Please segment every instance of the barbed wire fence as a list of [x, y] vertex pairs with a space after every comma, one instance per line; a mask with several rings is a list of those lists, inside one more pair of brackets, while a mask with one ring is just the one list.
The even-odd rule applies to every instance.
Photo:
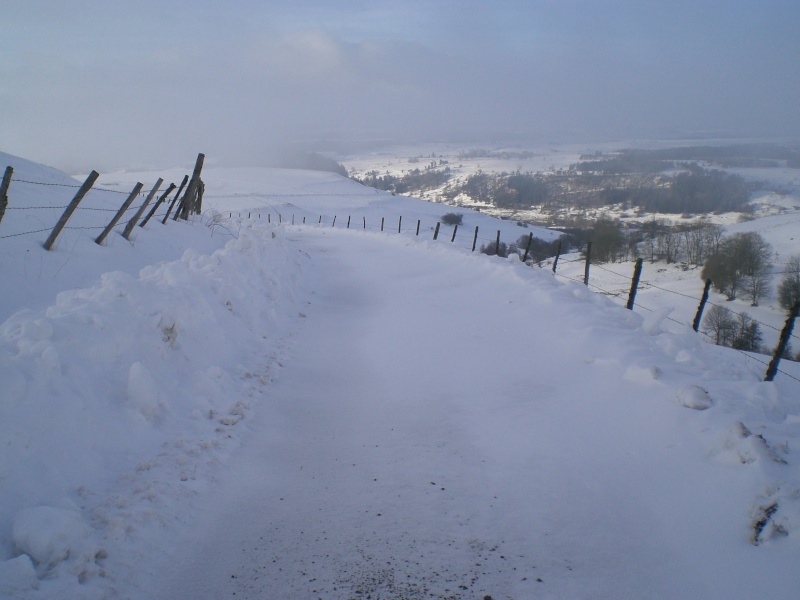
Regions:
[[[0, 226], [6, 211], [41, 211], [64, 210], [54, 227], [41, 227], [10, 233], [0, 233], [0, 240], [51, 231], [43, 245], [46, 250], [51, 250], [62, 230], [96, 230], [101, 232], [95, 240], [100, 246], [119, 221], [127, 222], [121, 234], [129, 242], [134, 226], [144, 227], [176, 187], [173, 182], [158, 199], [144, 219], [141, 218], [164, 181], [160, 178], [149, 191], [142, 191], [143, 183], [137, 183], [131, 192], [94, 186], [99, 174], [93, 170], [82, 185], [18, 179], [13, 178], [13, 168], [9, 166], [5, 171], [0, 190]], [[71, 201], [63, 205], [43, 205], [9, 206], [8, 190], [13, 185], [56, 187], [77, 190]], [[190, 214], [201, 214], [204, 186], [200, 175], [204, 159], [204, 154], [199, 153], [193, 174], [185, 193], [181, 194], [188, 179], [188, 174], [174, 197], [162, 222], [166, 224], [169, 214], [176, 203], [178, 207], [173, 220], [187, 220]], [[115, 213], [110, 222], [76, 226], [68, 224], [74, 213], [88, 211], [98, 213]], [[87, 206], [84, 201], [103, 204], [107, 194], [128, 195], [121, 207], [97, 206]], [[135, 199], [144, 199], [136, 205]], [[37, 221], [42, 222], [40, 217], [34, 217]]]
[[[161, 221], [164, 225], [172, 214], [173, 220], [188, 219], [190, 214], [201, 214], [204, 186], [200, 175], [205, 155], [199, 154], [192, 177], [185, 176], [179, 188], [173, 182], [153, 205], [145, 218], [141, 218], [163, 181], [159, 180], [148, 192], [142, 191], [143, 184], [138, 183], [131, 192], [92, 186], [98, 175], [93, 171], [82, 186], [69, 184], [13, 179], [11, 167], [7, 167], [0, 190], [0, 223], [6, 210], [29, 211], [63, 209], [64, 213], [55, 228], [41, 228], [1, 235], [0, 240], [52, 231], [43, 247], [49, 250], [62, 229], [89, 230], [103, 230], [95, 240], [100, 246], [119, 221], [132, 214], [122, 234], [127, 240], [135, 226], [144, 227], [162, 205], [169, 204]], [[697, 297], [663, 287], [652, 281], [640, 279], [641, 259], [637, 260], [637, 270], [632, 277], [616, 271], [605, 264], [591, 263], [591, 242], [589, 242], [584, 257], [567, 259], [560, 256], [560, 245], [552, 265], [552, 273], [558, 278], [581, 284], [632, 310], [634, 306], [648, 312], [655, 312], [652, 308], [634, 301], [638, 289], [654, 289], [695, 301]], [[501, 239], [501, 229], [489, 238], [476, 226], [470, 231], [455, 222], [449, 232], [443, 232], [441, 220], [422, 229], [422, 219], [403, 222], [403, 215], [396, 215], [391, 222], [383, 216], [379, 223], [368, 222], [365, 216], [354, 223], [350, 214], [345, 222], [339, 220], [339, 227], [419, 236], [432, 233], [432, 240], [449, 239], [450, 243], [491, 255], [514, 252], [515, 241], [506, 245]], [[781, 339], [771, 362], [767, 363], [747, 352], [732, 348], [744, 356], [767, 367], [773, 378], [777, 372], [800, 383], [798, 378], [776, 367], [782, 353], [781, 343], [800, 339], [791, 329], [798, 310], [790, 311], [786, 323], [782, 329], [709, 301], [706, 290], [692, 325], [667, 315], [665, 319], [678, 325], [690, 328], [713, 341], [713, 337], [698, 326], [703, 307], [707, 305], [720, 307], [737, 316], [745, 315], [761, 326], [781, 333]], [[70, 204], [17, 207], [8, 206], [8, 190], [12, 180], [18, 184], [72, 188], [78, 191]], [[273, 212], [279, 225], [309, 225], [337, 227], [337, 215], [320, 215], [316, 222], [309, 223], [307, 216], [302, 216], [302, 222], [293, 214], [284, 218], [284, 214], [270, 205], [263, 211], [228, 211], [228, 218], [267, 219], [268, 223], [273, 223]], [[223, 199], [257, 198], [263, 200], [297, 197], [353, 197], [352, 193], [315, 193], [269, 194], [255, 192], [223, 195], [209, 195], [205, 198]], [[116, 212], [107, 225], [71, 226], [67, 225], [72, 212], [77, 211]], [[608, 273], [631, 285], [627, 293], [623, 290], [608, 290], [591, 281], [590, 266]], [[100, 194], [129, 194], [120, 208], [96, 206], [79, 206], [83, 197], [93, 193], [96, 201]], [[556, 272], [559, 264], [585, 263], [584, 278]], [[529, 232], [528, 245], [520, 259], [532, 266], [544, 267], [549, 257], [533, 258], [528, 251], [533, 234]], [[167, 199], [177, 187], [176, 192], [168, 204]], [[140, 204], [133, 204], [137, 198], [145, 198]], [[781, 274], [787, 271], [777, 271], [772, 274]]]
[[[800, 379], [777, 367], [790, 340], [800, 341], [800, 337], [791, 331], [798, 312], [797, 306], [789, 310], [783, 329], [707, 300], [710, 282], [706, 281], [702, 297], [697, 297], [661, 286], [652, 281], [640, 278], [643, 261], [637, 258], [633, 276], [622, 274], [602, 264], [590, 262], [591, 242], [587, 246], [586, 257], [562, 260], [559, 253], [553, 260], [553, 273], [556, 277], [585, 285], [590, 289], [607, 297], [632, 310], [636, 307], [649, 312], [655, 312], [652, 308], [634, 301], [638, 289], [651, 288], [700, 303], [692, 325], [667, 315], [665, 319], [680, 326], [687, 327], [713, 341], [713, 336], [699, 326], [706, 306], [716, 306], [738, 316], [745, 316], [752, 322], [781, 334], [770, 362], [766, 362], [755, 356], [756, 352], [749, 352], [736, 348], [731, 348], [743, 356], [768, 368], [764, 379], [770, 381], [778, 373], [800, 383]], [[432, 240], [449, 237], [451, 243], [461, 240], [461, 246], [471, 247], [472, 252], [476, 250], [478, 241], [482, 242], [481, 253], [496, 254], [501, 245], [501, 231], [497, 229], [495, 237], [481, 236], [477, 225], [472, 232], [459, 234], [459, 224], [454, 224], [449, 236], [442, 234], [441, 222], [437, 221], [435, 226], [426, 225], [426, 231], [432, 231]], [[360, 219], [360, 229], [421, 235], [421, 219], [404, 228], [402, 216], [397, 216], [397, 228], [381, 217], [380, 225], [367, 223], [366, 216]], [[591, 282], [589, 266], [610, 273], [630, 285], [627, 291], [606, 289]], [[555, 267], [560, 259], [561, 264], [585, 263], [584, 278], [558, 273]], [[538, 260], [525, 260], [526, 264], [542, 267], [548, 256]], [[349, 229], [354, 228], [352, 217], [348, 215], [345, 225], [339, 225]], [[319, 215], [316, 225], [327, 225], [324, 215]], [[251, 211], [247, 213], [247, 218], [261, 218], [261, 214]], [[229, 218], [244, 216], [241, 212], [229, 212]], [[337, 214], [329, 222], [329, 226], [337, 227]], [[295, 225], [296, 219], [293, 214], [285, 224]], [[284, 224], [283, 214], [278, 213], [278, 223]], [[527, 247], [519, 260], [528, 259]], [[307, 220], [304, 216], [301, 223], [306, 224]], [[267, 212], [267, 219], [272, 217]], [[772, 274], [784, 273], [779, 271]]]

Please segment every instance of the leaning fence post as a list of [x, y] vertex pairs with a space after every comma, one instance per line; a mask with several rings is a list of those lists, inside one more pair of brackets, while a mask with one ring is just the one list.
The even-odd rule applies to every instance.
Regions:
[[335, 215], [332, 222], [332, 227], [335, 227], [336, 215]]
[[348, 230], [350, 228], [351, 216], [348, 216], [347, 227]]
[[132, 218], [127, 224], [123, 231], [122, 236], [127, 240], [128, 240], [133, 229], [155, 194], [163, 182], [163, 178], [158, 178], [156, 183], [148, 194], [144, 202], [137, 211]]
[[174, 183], [170, 183], [170, 185], [164, 193], [160, 197], [151, 209], [145, 218], [139, 225], [140, 227], [144, 227], [147, 223], [152, 217], [155, 213], [159, 207], [173, 190], [177, 187]]
[[705, 283], [704, 289], [693, 323], [693, 330], [698, 333], [704, 309], [709, 296], [709, 291], [712, 284], [712, 279], [707, 279]]
[[633, 310], [636, 295], [642, 269], [642, 265], [643, 259], [638, 257], [635, 264], [634, 272], [626, 308], [630, 310]]
[[497, 230], [495, 251], [496, 250], [495, 254], [496, 256], [500, 256], [500, 230]]
[[100, 174], [93, 170], [91, 172], [70, 203], [67, 207], [44, 244], [44, 248], [49, 251], [52, 247], [61, 231], [62, 231], [71, 216], [76, 209], [78, 205], [85, 195], [91, 188]]
[[2, 184], [0, 184], [0, 222], [1, 222], [8, 204], [8, 198], [7, 193], [13, 172], [13, 168], [11, 166], [7, 166], [2, 180]]
[[440, 222], [437, 221], [434, 232], [433, 236], [433, 240], [437, 240], [440, 227]]
[[184, 197], [184, 201], [181, 213], [181, 217], [183, 220], [187, 220], [192, 208], [194, 208], [199, 191], [200, 181], [200, 175], [203, 165], [205, 156], [203, 153], [199, 153], [197, 157], [193, 173], [188, 186], [187, 191]]
[[419, 232], [421, 223], [421, 221], [422, 220], [418, 219], [416, 229], [416, 236], [419, 236]]
[[140, 182], [138, 182], [128, 197], [107, 226], [100, 235], [96, 238], [95, 242], [100, 246], [104, 240], [127, 210], [130, 205], [139, 193], [144, 185]]
[[552, 269], [552, 273], [556, 273], [556, 270], [561, 251], [562, 247], [562, 243], [560, 239], [557, 246], [557, 250]]
[[187, 190], [180, 199], [175, 210], [172, 220], [176, 221], [180, 218], [184, 211], [184, 208], [187, 202], [188, 187]]
[[199, 215], [202, 214], [202, 201], [205, 189], [205, 185], [201, 178], [198, 183], [198, 188], [195, 205], [195, 213]]
[[454, 227], [453, 232], [451, 238], [451, 243], [453, 243], [455, 239], [457, 230], [458, 228], [458, 224], [454, 224]]
[[583, 280], [584, 285], [588, 286], [590, 266], [590, 260], [592, 243], [590, 240], [587, 244], [585, 265], [584, 282]]
[[522, 260], [522, 262], [526, 262], [528, 257], [530, 248], [532, 241], [532, 232], [530, 232], [527, 244]]
[[402, 216], [399, 217], [398, 228], [398, 233], [401, 233], [402, 221]]
[[186, 185], [189, 178], [186, 174], [183, 179], [175, 196], [171, 202], [165, 215], [161, 223], [165, 225], [176, 203], [181, 196], [181, 193]]
[[800, 310], [800, 302], [796, 302], [790, 310], [784, 326], [781, 332], [778, 344], [765, 376], [764, 381], [773, 381], [778, 369], [779, 362], [788, 344], [793, 329], [794, 321]]
[[381, 220], [381, 232], [385, 231], [384, 230], [384, 217], [382, 217]]
[[474, 236], [472, 246], [472, 250], [474, 253], [476, 246], [477, 238], [478, 236], [479, 226], [476, 225], [474, 233]]

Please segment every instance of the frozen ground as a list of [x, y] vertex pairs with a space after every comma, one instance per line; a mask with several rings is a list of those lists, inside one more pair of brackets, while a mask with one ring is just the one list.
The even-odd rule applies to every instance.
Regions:
[[[93, 243], [90, 230], [72, 229], [51, 254], [43, 251], [38, 234], [2, 237], [27, 230], [10, 211], [0, 224], [1, 268], [7, 282], [0, 328], [0, 440], [0, 596], [14, 598], [484, 598], [646, 597], [651, 598], [796, 598], [798, 591], [800, 385], [797, 364], [783, 363], [787, 375], [765, 384], [761, 365], [736, 352], [710, 345], [659, 310], [626, 311], [611, 299], [544, 270], [470, 252], [470, 237], [431, 239], [431, 226], [449, 207], [380, 194], [331, 175], [285, 171], [208, 169], [208, 201], [220, 215], [249, 212], [251, 218], [198, 218], [190, 223], [148, 224], [130, 244], [115, 234], [104, 248]], [[61, 204], [66, 190], [39, 196], [12, 182], [11, 205]], [[468, 213], [466, 225], [510, 235], [515, 226]], [[69, 184], [67, 177], [19, 162], [20, 177]], [[103, 177], [103, 187], [127, 189], [132, 180], [155, 180], [150, 174], [116, 174]], [[413, 226], [379, 232], [378, 220], [402, 215]], [[368, 227], [344, 228], [343, 215], [367, 219]], [[35, 277], [17, 265], [24, 259], [42, 265]], [[94, 225], [87, 210], [75, 224]], [[417, 218], [428, 235], [415, 236]]]

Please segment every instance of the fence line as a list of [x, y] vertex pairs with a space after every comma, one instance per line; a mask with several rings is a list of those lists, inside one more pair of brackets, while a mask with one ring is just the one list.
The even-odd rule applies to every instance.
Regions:
[[[128, 211], [134, 210], [137, 217], [128, 222], [135, 224], [156, 192], [161, 182], [160, 179], [148, 195], [141, 191], [141, 184], [137, 184], [122, 207], [118, 209], [98, 207], [79, 207], [75, 199], [68, 206], [40, 206], [18, 207], [7, 206], [7, 210], [16, 210], [67, 209], [45, 244], [49, 250], [61, 229], [80, 230], [90, 230], [105, 229], [98, 239], [99, 245]], [[190, 212], [197, 213], [203, 196], [202, 190], [204, 186], [199, 179], [199, 171], [202, 166], [203, 155], [199, 155], [192, 181], [186, 193], [181, 199], [180, 194], [187, 182], [188, 176], [184, 177], [184, 181], [171, 203], [162, 222], [166, 222], [176, 202], [180, 198], [180, 205], [175, 213], [174, 219], [187, 218]], [[482, 241], [481, 252], [494, 245], [495, 255], [501, 247], [500, 229], [494, 237], [479, 236], [477, 226], [474, 231], [459, 232], [458, 224], [453, 224], [450, 243], [463, 242], [474, 251], [477, 241]], [[100, 226], [68, 226], [66, 220], [75, 210], [85, 210], [111, 212], [116, 211], [116, 215], [106, 227]], [[561, 264], [567, 264], [586, 261], [586, 271], [583, 279], [554, 272], [555, 276], [578, 283], [582, 283], [594, 290], [613, 299], [623, 297], [624, 291], [610, 291], [602, 288], [589, 280], [588, 274], [589, 260], [582, 258], [567, 260], [561, 259]], [[247, 193], [228, 195], [206, 195], [207, 198], [277, 197], [308, 197], [331, 196], [351, 197], [355, 194], [275, 194]], [[92, 188], [88, 179], [82, 186], [68, 184], [41, 182], [12, 178], [11, 181], [36, 185], [75, 188], [85, 188], [88, 184], [88, 189], [82, 190], [84, 195], [93, 192], [104, 192], [124, 194], [124, 191], [101, 188]], [[416, 237], [420, 237], [421, 219], [410, 227], [404, 227], [402, 215], [397, 215], [397, 234], [413, 232]], [[694, 296], [668, 289], [646, 280], [642, 280], [639, 285], [693, 300], [698, 300]], [[601, 264], [590, 265], [613, 275], [627, 282], [631, 279], [629, 275], [622, 274]], [[385, 218], [381, 219], [381, 226], [368, 224], [364, 216], [361, 229], [387, 231]], [[50, 230], [44, 228], [0, 236], [3, 239], [39, 233]], [[426, 227], [423, 231], [433, 231], [432, 239], [437, 241], [442, 222], [437, 221], [435, 227]], [[628, 295], [628, 308], [633, 309], [636, 286], [633, 282]], [[147, 219], [150, 218], [169, 193], [176, 186], [172, 185], [153, 208]], [[755, 323], [775, 331], [780, 331], [779, 328], [747, 316]], [[148, 198], [137, 206], [131, 206], [132, 200], [140, 195]], [[744, 315], [713, 302], [706, 302], [712, 306], [724, 308], [734, 315]], [[666, 319], [682, 326], [691, 327], [667, 315]], [[767, 364], [738, 349], [733, 348], [744, 355], [765, 365]], [[533, 233], [529, 232], [526, 253], [527, 258]], [[635, 306], [644, 310], [653, 311], [639, 302]], [[778, 372], [798, 381], [800, 380], [779, 369]], [[276, 211], [278, 218], [278, 223], [283, 224], [282, 214]], [[793, 334], [787, 337], [800, 341], [799, 335]], [[350, 229], [351, 215], [347, 216], [347, 228]], [[533, 260], [532, 264], [540, 263], [547, 258]], [[324, 223], [323, 215], [319, 215], [319, 225]], [[336, 227], [336, 215], [331, 222], [332, 227]], [[709, 333], [698, 331], [713, 340]], [[291, 224], [295, 225], [295, 215], [292, 215]], [[270, 212], [266, 211], [267, 217], [271, 224]], [[236, 212], [237, 216], [241, 219], [242, 212]], [[186, 199], [189, 194], [193, 194], [192, 199]], [[233, 217], [234, 212], [229, 212], [229, 218]], [[126, 231], [133, 230], [131, 225]], [[247, 218], [253, 218], [250, 212]], [[303, 225], [307, 221], [304, 216]], [[257, 213], [259, 219], [262, 213]], [[782, 274], [775, 272], [771, 274]]]
[[[725, 346], [731, 350], [734, 350], [747, 358], [756, 362], [766, 367], [770, 367], [768, 363], [752, 355], [753, 354], [739, 349]], [[613, 299], [618, 298], [623, 294], [619, 293], [610, 292], [590, 283], [588, 287], [593, 288]], [[584, 280], [556, 273], [555, 276], [582, 284]], [[668, 315], [665, 318], [665, 319], [682, 326], [691, 328], [691, 326]], [[800, 379], [780, 369], [776, 369], [776, 372], [780, 373], [800, 383]], [[651, 313], [655, 310], [639, 303], [635, 306]], [[713, 337], [703, 330], [696, 330], [697, 332], [713, 341]]]
[[[490, 244], [496, 244], [497, 237], [474, 236], [471, 232], [462, 234], [458, 230], [458, 226], [454, 225], [450, 239], [451, 243], [457, 239], [469, 242], [473, 239]], [[639, 286], [644, 289], [651, 288], [692, 300], [699, 301], [698, 297], [665, 288], [642, 278], [639, 282]], [[423, 229], [415, 223], [409, 227], [402, 227], [402, 216], [399, 220], [400, 226], [399, 233], [405, 233], [414, 232], [415, 236], [419, 236], [421, 231], [433, 231], [433, 239], [438, 240], [437, 226], [427, 226]], [[626, 282], [630, 282], [631, 276], [619, 273], [601, 264], [592, 263], [592, 267], [608, 272], [618, 277]], [[590, 281], [588, 285], [606, 296], [621, 297], [625, 292], [613, 292], [603, 289]], [[383, 227], [366, 223], [366, 218], [362, 217], [363, 221], [362, 230], [386, 231], [385, 218]], [[747, 316], [754, 322], [773, 331], [780, 331], [781, 329], [752, 317], [748, 314]], [[729, 308], [707, 300], [707, 305], [723, 308], [737, 316], [743, 314]], [[586, 259], [580, 258], [568, 260], [561, 258], [559, 264], [583, 263]], [[564, 276], [560, 273], [556, 273], [557, 276], [577, 282], [584, 283], [582, 279]], [[242, 212], [228, 211], [229, 218], [237, 217], [242, 219]], [[325, 224], [325, 216], [321, 214], [317, 224]], [[335, 228], [338, 215], [334, 215], [330, 223]], [[250, 194], [254, 196], [282, 196], [277, 194]], [[311, 196], [316, 197], [320, 194], [295, 194], [299, 196]], [[800, 341], [798, 334], [792, 334], [791, 338]], [[279, 218], [279, 222], [282, 223], [281, 214], [275, 211]], [[234, 197], [232, 196], [205, 196], [209, 197]], [[352, 197], [352, 194], [340, 194], [344, 196]], [[253, 218], [250, 212], [247, 218]], [[348, 215], [348, 222], [353, 216]], [[534, 262], [540, 262], [547, 259], [542, 259]], [[261, 218], [260, 212], [256, 218]], [[294, 222], [294, 214], [291, 218]], [[436, 225], [442, 225], [438, 221]]]
[[[123, 236], [127, 239], [158, 188], [159, 182], [148, 195], [140, 189], [133, 192], [94, 187], [94, 183], [99, 175], [94, 170], [82, 185], [18, 179], [13, 177], [13, 169], [9, 166], [6, 170], [8, 177], [4, 177], [2, 189], [4, 202], [2, 208], [12, 211], [63, 210], [63, 214], [54, 228], [41, 228], [0, 235], [0, 240], [36, 234], [46, 231], [52, 232], [44, 244], [46, 249], [51, 249], [61, 230], [98, 230], [108, 226], [97, 225], [85, 226], [70, 226], [66, 224], [75, 212], [89, 211], [117, 213], [112, 223], [111, 228], [133, 210], [134, 217], [128, 220]], [[5, 193], [12, 182], [51, 187], [78, 188], [78, 193], [68, 205], [7, 206], [7, 198]], [[128, 200], [119, 208], [111, 208], [80, 205], [84, 198], [97, 198], [98, 193], [128, 194]], [[197, 180], [194, 184], [197, 190], [191, 200], [193, 209], [199, 211], [204, 185], [198, 174], [202, 165], [201, 153], [195, 166], [195, 175]], [[166, 192], [145, 220], [138, 224], [142, 227], [153, 216], [166, 195]], [[145, 197], [144, 203], [133, 205], [132, 200], [137, 197]], [[169, 190], [175, 189], [173, 183]]]
[[[12, 177], [12, 182], [17, 183], [23, 183], [35, 185], [57, 187], [78, 188], [82, 187], [78, 184], [72, 184], [54, 183], [35, 181], [20, 179], [16, 179]], [[120, 194], [127, 194], [128, 192], [99, 187], [92, 187], [93, 191]], [[146, 193], [141, 193], [143, 197]]]
[[[694, 300], [699, 298], [680, 292], [664, 288], [651, 282], [642, 280], [640, 284], [668, 293]], [[748, 314], [747, 316], [752, 319], [752, 321], [772, 330], [780, 332], [781, 328], [766, 323], [752, 317]], [[616, 272], [597, 264], [593, 264], [592, 266], [601, 270], [606, 271], [627, 280], [629, 277]], [[706, 305], [714, 306], [727, 310], [735, 315], [739, 315], [743, 314], [729, 308], [708, 300]], [[798, 336], [793, 334], [791, 337], [800, 340]]]
[[[698, 298], [684, 293], [667, 289], [646, 280], [638, 281], [641, 271], [642, 260], [637, 258], [637, 267], [634, 272], [633, 279], [628, 295], [627, 307], [633, 309], [637, 286], [640, 284], [646, 286], [689, 299], [698, 300]], [[589, 281], [587, 274], [583, 280], [574, 277], [566, 276], [560, 273], [553, 273], [557, 276], [578, 283], [582, 283], [604, 295], [613, 298], [620, 298], [625, 293], [622, 291], [617, 292], [607, 290]], [[622, 274], [601, 265], [594, 264], [593, 266], [623, 279], [627, 282], [631, 280], [630, 276]], [[730, 348], [767, 367], [768, 363], [764, 362], [737, 348]], [[406, 229], [398, 228], [398, 233], [413, 231], [415, 232], [415, 236], [419, 236], [420, 226], [418, 221], [415, 227], [410, 229]], [[780, 331], [780, 329], [769, 324], [762, 322], [747, 315], [754, 322], [776, 331]], [[499, 230], [495, 239], [485, 238], [479, 238], [485, 241], [493, 242], [496, 244], [495, 248], [499, 247], [500, 235]], [[694, 328], [688, 324], [667, 316], [666, 319], [670, 321], [685, 327]], [[435, 227], [433, 227], [433, 240], [437, 240], [441, 223], [437, 222]], [[457, 225], [455, 225], [452, 232], [451, 243], [458, 237], [467, 237], [465, 236], [457, 236]], [[800, 379], [793, 376], [780, 369], [776, 369], [776, 371], [800, 382]], [[652, 309], [638, 303], [634, 306], [652, 312]], [[696, 331], [704, 335], [710, 339], [714, 339], [710, 335], [698, 328]], [[568, 261], [563, 261], [569, 263], [580, 262], [584, 262], [585, 259], [576, 259]], [[736, 315], [747, 314], [745, 313], [739, 313], [727, 308], [725, 309]], [[797, 335], [793, 334], [788, 337], [798, 340], [800, 339]], [[710, 304], [713, 306], [720, 306], [711, 302], [703, 303], [703, 305]], [[323, 223], [323, 216], [320, 214], [319, 223]], [[332, 224], [335, 228], [336, 217], [334, 217]], [[367, 229], [366, 220], [364, 217], [364, 229]], [[399, 223], [402, 224], [402, 217], [399, 217]], [[348, 224], [350, 221], [350, 216], [348, 216]], [[588, 274], [588, 261], [586, 261]], [[479, 239], [476, 234], [475, 239]]]

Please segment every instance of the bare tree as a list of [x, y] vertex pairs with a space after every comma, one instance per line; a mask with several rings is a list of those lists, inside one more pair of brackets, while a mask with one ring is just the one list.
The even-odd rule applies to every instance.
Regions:
[[732, 347], [741, 350], [753, 352], [759, 352], [761, 349], [762, 335], [759, 325], [746, 313], [739, 313], [734, 323], [734, 335]]
[[718, 252], [719, 248], [719, 240], [721, 237], [723, 229], [721, 226], [713, 224], [704, 219], [683, 229], [683, 238], [685, 254], [688, 263], [697, 266], [702, 265], [707, 256]]
[[732, 345], [735, 324], [735, 320], [731, 311], [721, 306], [713, 305], [708, 311], [703, 321], [703, 330], [709, 337], [713, 337], [716, 345]]
[[757, 352], [761, 350], [762, 336], [759, 325], [746, 313], [736, 314], [726, 308], [714, 305], [707, 313], [703, 321], [703, 330], [708, 336], [714, 338], [715, 344], [752, 352]]
[[759, 300], [768, 293], [770, 276], [769, 272], [771, 259], [773, 251], [771, 245], [759, 234], [755, 232], [741, 233], [740, 243], [740, 249], [742, 264], [741, 268], [743, 273], [742, 286], [745, 296], [749, 298], [752, 306], [758, 306]]
[[735, 299], [738, 291], [743, 291], [750, 300], [753, 306], [757, 306], [759, 299], [767, 293], [769, 281], [769, 272], [772, 249], [759, 233], [752, 232], [735, 234], [721, 241], [718, 252], [711, 255], [706, 261], [701, 276], [705, 279], [711, 279], [716, 289], [727, 296], [728, 300]]
[[777, 290], [778, 300], [780, 304], [785, 310], [789, 310], [798, 302], [800, 302], [800, 255], [793, 255], [789, 260], [784, 271], [784, 276], [778, 286]]
[[663, 257], [668, 264], [676, 261], [680, 251], [681, 241], [681, 235], [670, 228], [659, 236], [657, 242], [658, 251], [661, 257]]
[[724, 232], [724, 227], [720, 225], [708, 223], [703, 228], [705, 240], [705, 246], [706, 254], [711, 255], [719, 252], [721, 242]]

